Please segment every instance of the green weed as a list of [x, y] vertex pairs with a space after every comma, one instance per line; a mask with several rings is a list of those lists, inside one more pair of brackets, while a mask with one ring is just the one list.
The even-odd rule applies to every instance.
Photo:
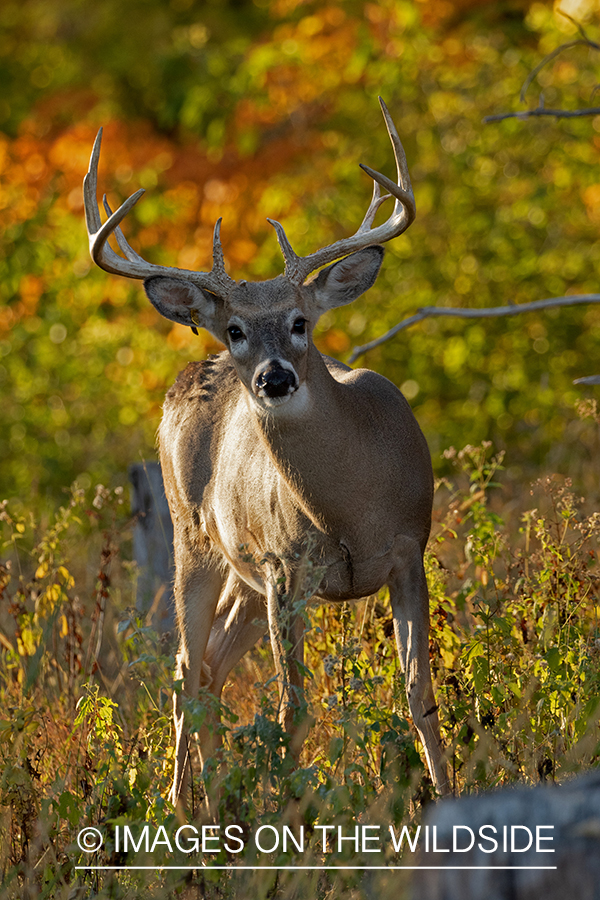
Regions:
[[[411, 724], [393, 641], [392, 621], [385, 592], [350, 606], [306, 606], [318, 574], [307, 557], [306, 589], [291, 600], [304, 616], [306, 635], [306, 713], [312, 723], [298, 765], [293, 764], [288, 737], [279, 724], [279, 695], [268, 643], [263, 640], [232, 674], [219, 704], [206, 692], [186, 703], [191, 732], [220, 715], [221, 746], [201, 771], [192, 741], [192, 804], [201, 818], [189, 818], [187, 831], [168, 800], [173, 761], [171, 713], [173, 652], [127, 604], [133, 593], [131, 566], [126, 564], [130, 537], [120, 492], [98, 488], [92, 497], [75, 490], [53, 520], [42, 527], [2, 506], [3, 552], [0, 570], [0, 811], [3, 897], [148, 897], [329, 896], [333, 893], [359, 898], [376, 889], [382, 898], [403, 889], [397, 875], [368, 876], [356, 871], [320, 871], [316, 866], [374, 864], [370, 852], [352, 841], [357, 825], [415, 827], [432, 790]], [[597, 764], [600, 748], [599, 513], [587, 512], [567, 481], [552, 477], [533, 485], [531, 503], [504, 522], [502, 459], [486, 444], [446, 454], [458, 465], [456, 480], [438, 485], [435, 525], [426, 560], [431, 600], [431, 661], [455, 792], [471, 792], [506, 783], [560, 779], [580, 768]], [[201, 800], [215, 778], [220, 783], [218, 822], [207, 822]], [[96, 828], [103, 841], [97, 849], [80, 836], [82, 829]], [[251, 865], [308, 866], [305, 870], [249, 871]], [[395, 858], [387, 844], [376, 859], [380, 865]], [[255, 836], [262, 827], [262, 845], [257, 849]], [[217, 823], [222, 831], [201, 831]]]

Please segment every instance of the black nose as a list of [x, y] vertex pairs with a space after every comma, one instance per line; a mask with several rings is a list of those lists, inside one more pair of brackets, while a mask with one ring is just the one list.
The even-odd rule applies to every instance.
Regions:
[[296, 379], [294, 373], [288, 369], [284, 368], [279, 363], [270, 363], [256, 378], [256, 388], [258, 393], [271, 398], [284, 396], [291, 392], [296, 386]]

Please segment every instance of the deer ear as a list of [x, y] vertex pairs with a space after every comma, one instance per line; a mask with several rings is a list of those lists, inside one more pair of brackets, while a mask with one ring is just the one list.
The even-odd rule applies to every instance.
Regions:
[[144, 281], [144, 286], [147, 296], [159, 313], [167, 318], [180, 324], [192, 327], [201, 326], [212, 332], [215, 326], [218, 298], [187, 280], [158, 275], [149, 278]]
[[318, 312], [322, 313], [329, 309], [352, 302], [373, 285], [381, 267], [384, 251], [381, 246], [374, 246], [356, 252], [322, 270], [311, 284], [314, 289], [314, 296]]

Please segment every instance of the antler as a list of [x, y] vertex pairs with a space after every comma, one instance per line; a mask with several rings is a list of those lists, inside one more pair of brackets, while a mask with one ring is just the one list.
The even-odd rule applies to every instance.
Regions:
[[[213, 264], [211, 272], [196, 272], [174, 267], [165, 267], [147, 262], [131, 248], [123, 234], [120, 224], [145, 191], [140, 189], [130, 197], [113, 213], [104, 195], [104, 206], [109, 218], [102, 224], [97, 199], [97, 173], [102, 135], [102, 127], [97, 134], [91, 156], [89, 170], [85, 177], [83, 186], [86, 221], [91, 255], [94, 262], [101, 268], [110, 273], [138, 279], [144, 279], [156, 275], [182, 277], [219, 296], [227, 295], [235, 285], [235, 281], [225, 272], [220, 235], [221, 217], [215, 224], [213, 239]], [[114, 252], [108, 244], [108, 239], [113, 233], [118, 245], [124, 257]]]
[[[299, 257], [292, 248], [283, 228], [279, 222], [268, 219], [275, 229], [285, 261], [285, 275], [295, 284], [302, 284], [308, 275], [320, 267], [358, 250], [388, 241], [402, 234], [414, 220], [416, 213], [416, 207], [405, 154], [398, 134], [388, 109], [381, 97], [378, 97], [394, 152], [397, 168], [398, 184], [364, 164], [359, 165], [374, 181], [373, 196], [366, 214], [357, 232], [352, 236], [325, 247], [305, 257]], [[396, 199], [392, 213], [386, 222], [374, 228], [372, 227], [375, 216], [381, 205], [392, 196]], [[390, 192], [382, 197], [380, 186]]]

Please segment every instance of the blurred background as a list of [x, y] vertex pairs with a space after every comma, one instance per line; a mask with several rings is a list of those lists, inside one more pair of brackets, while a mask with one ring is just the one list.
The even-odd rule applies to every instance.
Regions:
[[[209, 268], [213, 224], [220, 215], [225, 256], [232, 276], [263, 280], [282, 272], [282, 258], [267, 216], [281, 220], [296, 251], [304, 254], [356, 230], [370, 199], [371, 184], [359, 161], [393, 176], [393, 158], [376, 97], [384, 96], [404, 142], [417, 200], [417, 221], [405, 235], [388, 246], [381, 277], [367, 296], [322, 318], [317, 337], [319, 349], [341, 359], [423, 305], [486, 307], [599, 290], [600, 117], [538, 118], [483, 124], [483, 117], [537, 106], [541, 90], [547, 107], [572, 109], [597, 105], [600, 53], [581, 42], [557, 56], [538, 73], [521, 104], [518, 91], [533, 68], [555, 47], [580, 37], [571, 15], [594, 41], [600, 37], [599, 3], [479, 2], [472, 0], [330, 0], [128, 0], [4, 0], [0, 22], [0, 495], [18, 506], [52, 508], [70, 485], [123, 484], [129, 464], [153, 457], [163, 395], [183, 365], [218, 349], [213, 339], [158, 317], [138, 284], [92, 268], [87, 249], [81, 188], [96, 130], [105, 126], [98, 192], [106, 191], [113, 208], [141, 186], [147, 193], [123, 226], [132, 245], [150, 261], [189, 268]], [[444, 448], [487, 440], [505, 451], [508, 480], [517, 487], [548, 471], [571, 475], [577, 488], [597, 497], [598, 425], [578, 414], [577, 404], [599, 388], [574, 386], [573, 379], [600, 373], [600, 304], [486, 321], [430, 319], [402, 333], [360, 359], [402, 387], [427, 435], [438, 474], [445, 473]]]

